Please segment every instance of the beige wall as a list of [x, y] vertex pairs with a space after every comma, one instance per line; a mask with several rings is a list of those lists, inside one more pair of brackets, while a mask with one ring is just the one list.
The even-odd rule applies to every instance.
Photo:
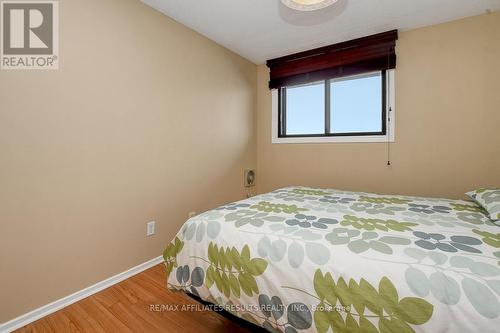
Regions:
[[387, 166], [387, 145], [378, 143], [362, 144], [271, 144], [271, 96], [267, 88], [268, 72], [266, 66], [258, 66], [258, 162], [259, 188], [262, 192], [289, 185], [302, 185], [353, 190], [433, 196], [461, 197], [465, 191], [481, 186], [500, 186], [500, 11], [445, 24], [401, 33], [397, 48], [398, 61], [396, 73], [396, 142], [392, 147], [392, 167]]
[[[243, 168], [256, 165], [255, 122], [256, 66], [135, 0], [61, 0], [60, 5], [60, 69], [56, 71], [0, 71], [0, 323], [83, 288], [159, 255], [186, 219], [189, 211], [200, 211], [244, 197]], [[146, 221], [157, 220], [157, 235], [146, 239]]]
[[[398, 68], [396, 74], [397, 141], [392, 148], [393, 167], [386, 167], [386, 144], [271, 145], [271, 104], [266, 67], [252, 64], [135, 0], [62, 0], [61, 5], [61, 62], [59, 71], [0, 71], [0, 323], [159, 255], [191, 211], [200, 211], [243, 197], [242, 170], [257, 165], [259, 192], [293, 184], [379, 192], [458, 197], [466, 190], [479, 186], [500, 185], [500, 36], [500, 12], [403, 33], [398, 43]], [[157, 220], [157, 236], [145, 238], [145, 222]]]

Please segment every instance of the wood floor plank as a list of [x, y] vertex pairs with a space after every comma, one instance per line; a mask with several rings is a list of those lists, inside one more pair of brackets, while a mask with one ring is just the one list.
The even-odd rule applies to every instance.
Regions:
[[91, 316], [83, 309], [80, 302], [78, 302], [68, 307], [62, 310], [62, 311], [69, 319], [80, 331], [85, 332], [92, 332], [101, 333], [106, 332], [102, 326]]
[[132, 331], [123, 323], [111, 313], [108, 309], [95, 299], [90, 297], [81, 301], [80, 303], [82, 307], [91, 317], [95, 319], [106, 332], [127, 333], [132, 333]]
[[42, 321], [46, 321], [52, 329], [54, 333], [55, 332], [81, 333], [81, 332], [62, 311], [59, 311], [55, 313], [43, 319], [46, 319], [44, 320], [39, 320]]
[[[169, 332], [175, 333], [188, 332], [224, 332], [245, 333], [250, 331], [213, 311], [181, 311], [181, 305], [201, 305], [183, 293], [169, 291], [166, 287], [166, 276], [164, 264], [160, 264], [128, 279], [26, 326], [15, 332], [22, 333], [50, 333], [69, 332], [73, 333], [102, 332], [120, 333]], [[169, 306], [173, 308], [178, 304], [179, 308], [173, 311], [156, 311], [151, 307], [155, 305]]]
[[152, 281], [157, 284], [160, 288], [164, 289], [166, 285], [166, 270], [165, 265], [161, 264], [161, 265], [154, 266], [144, 277]]
[[43, 321], [41, 321], [31, 327], [26, 327], [21, 330], [21, 332], [28, 333], [54, 333], [54, 331], [47, 322]]
[[152, 324], [145, 320], [141, 317], [136, 315], [132, 310], [133, 304], [130, 304], [126, 306], [120, 303], [116, 303], [109, 310], [113, 315], [121, 321], [131, 330], [135, 332], [157, 332], [157, 329]]

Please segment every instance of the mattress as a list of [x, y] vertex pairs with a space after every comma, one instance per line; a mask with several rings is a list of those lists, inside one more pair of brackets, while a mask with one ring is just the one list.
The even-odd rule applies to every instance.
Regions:
[[500, 230], [475, 203], [466, 201], [377, 194], [299, 187], [288, 187], [220, 207], [189, 219], [164, 252], [168, 288], [193, 294], [226, 310], [237, 316], [274, 332], [434, 332], [497, 332], [500, 325]]

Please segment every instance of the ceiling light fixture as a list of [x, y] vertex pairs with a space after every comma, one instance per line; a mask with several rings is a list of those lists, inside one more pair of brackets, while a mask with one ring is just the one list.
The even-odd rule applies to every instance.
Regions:
[[339, 0], [281, 0], [282, 3], [286, 6], [295, 10], [304, 11], [313, 11], [325, 8], [337, 2]]

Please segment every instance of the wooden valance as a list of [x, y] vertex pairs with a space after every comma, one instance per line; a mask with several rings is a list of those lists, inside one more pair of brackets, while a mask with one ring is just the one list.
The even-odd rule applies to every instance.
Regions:
[[339, 77], [360, 74], [373, 71], [392, 69], [396, 68], [396, 57], [395, 48], [398, 37], [398, 31], [394, 30], [328, 46], [273, 59], [267, 61], [267, 65], [270, 69], [270, 76], [269, 89], [308, 83]]

